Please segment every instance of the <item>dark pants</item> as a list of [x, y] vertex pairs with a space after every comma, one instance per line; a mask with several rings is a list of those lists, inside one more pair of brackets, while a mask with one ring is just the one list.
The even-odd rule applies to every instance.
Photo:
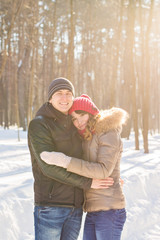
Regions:
[[84, 231], [83, 240], [120, 240], [124, 224], [126, 220], [126, 213], [125, 209], [121, 209], [119, 210], [113, 210], [103, 211], [93, 212], [87, 213], [85, 221]]

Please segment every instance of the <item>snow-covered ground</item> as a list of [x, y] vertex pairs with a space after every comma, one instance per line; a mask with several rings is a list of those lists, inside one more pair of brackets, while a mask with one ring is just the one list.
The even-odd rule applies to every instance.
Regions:
[[[140, 138], [141, 151], [134, 151], [134, 139], [132, 135], [130, 140], [124, 140], [124, 148], [123, 157], [121, 163], [121, 175], [125, 182], [124, 189], [127, 205], [127, 221], [124, 228], [122, 240], [160, 240], [160, 169], [160, 135], [149, 136], [149, 142], [150, 154], [143, 154], [143, 147], [142, 138]], [[10, 130], [5, 130], [0, 127], [0, 211], [0, 239], [7, 240], [34, 240], [33, 205], [33, 181], [30, 158], [27, 143], [27, 133], [20, 130], [20, 143], [17, 139], [17, 132], [16, 128], [10, 128]], [[78, 239], [82, 240], [82, 230]]]

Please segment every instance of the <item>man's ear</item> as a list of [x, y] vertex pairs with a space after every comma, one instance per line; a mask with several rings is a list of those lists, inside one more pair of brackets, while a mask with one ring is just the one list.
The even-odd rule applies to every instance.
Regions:
[[50, 103], [51, 103], [51, 98], [47, 101]]

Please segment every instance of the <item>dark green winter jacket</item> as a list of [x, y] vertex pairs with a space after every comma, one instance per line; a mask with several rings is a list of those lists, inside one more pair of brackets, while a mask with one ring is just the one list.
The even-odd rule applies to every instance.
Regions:
[[81, 207], [83, 203], [83, 189], [89, 189], [91, 185], [92, 179], [80, 176], [73, 173], [69, 173], [63, 168], [58, 167], [53, 165], [49, 165], [42, 161], [40, 157], [40, 153], [44, 151], [53, 151], [62, 152], [69, 156], [80, 158], [82, 157], [82, 152], [81, 141], [77, 133], [77, 131], [73, 125], [70, 116], [64, 114], [53, 108], [52, 104], [46, 103], [40, 108], [35, 118], [31, 121], [29, 125], [28, 136], [28, 143], [30, 151], [32, 163], [32, 169], [34, 177], [34, 185], [35, 203], [36, 205], [51, 206], [64, 206]]

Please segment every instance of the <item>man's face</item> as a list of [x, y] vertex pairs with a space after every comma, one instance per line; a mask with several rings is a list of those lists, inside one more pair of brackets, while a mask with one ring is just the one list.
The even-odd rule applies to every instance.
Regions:
[[73, 103], [73, 95], [71, 91], [64, 89], [60, 89], [62, 90], [57, 91], [53, 94], [51, 99], [49, 101], [52, 105], [54, 108], [67, 115], [68, 113], [68, 111], [71, 107]]

